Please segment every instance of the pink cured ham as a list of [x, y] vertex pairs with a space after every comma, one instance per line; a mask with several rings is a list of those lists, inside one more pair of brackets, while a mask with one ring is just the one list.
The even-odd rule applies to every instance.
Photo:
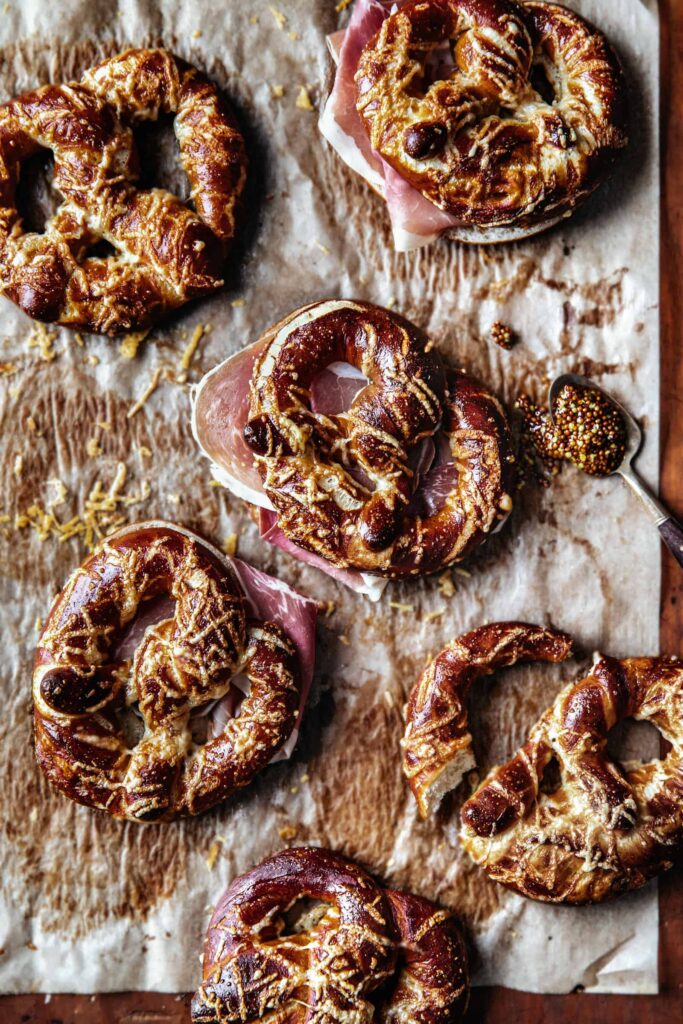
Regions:
[[203, 378], [193, 394], [192, 430], [196, 441], [212, 465], [212, 472], [217, 480], [244, 500], [261, 507], [273, 508], [263, 489], [260, 476], [254, 463], [252, 451], [244, 440], [243, 431], [248, 419], [249, 409], [249, 388], [255, 361], [266, 342], [257, 342], [241, 350], [220, 364]]
[[327, 40], [330, 51], [337, 64], [334, 84], [320, 120], [320, 130], [344, 161], [371, 184], [383, 197], [387, 203], [396, 250], [408, 251], [430, 243], [446, 231], [461, 226], [457, 219], [442, 211], [411, 186], [372, 149], [364, 126], [355, 106], [355, 74], [362, 49], [376, 33], [390, 13], [406, 1], [401, 0], [396, 4], [374, 0], [356, 0], [346, 32], [337, 32]]
[[[243, 439], [243, 429], [248, 419], [249, 401], [249, 385], [255, 360], [263, 345], [259, 342], [233, 355], [202, 380], [193, 397], [193, 431], [200, 448], [210, 461], [214, 477], [238, 496], [259, 507], [259, 531], [264, 540], [319, 570], [358, 593], [366, 595], [373, 601], [378, 600], [386, 585], [386, 579], [353, 570], [335, 567], [319, 556], [300, 547], [290, 540], [278, 526], [275, 510], [264, 490], [250, 450]], [[415, 493], [409, 509], [410, 514], [425, 517], [433, 514], [441, 508], [457, 477], [449, 446], [443, 435], [426, 439], [411, 452], [410, 464], [415, 474]], [[328, 415], [337, 415], [349, 407], [366, 380], [360, 371], [344, 363], [334, 363], [321, 372], [311, 384], [312, 410]]]
[[[385, 580], [350, 570], [337, 569], [324, 560], [290, 542], [276, 525], [276, 518], [272, 504], [264, 491], [251, 451], [244, 440], [243, 430], [248, 418], [249, 404], [249, 386], [255, 362], [263, 343], [256, 343], [230, 357], [203, 378], [193, 396], [192, 430], [200, 449], [210, 461], [214, 478], [238, 496], [261, 509], [260, 531], [265, 540], [308, 564], [312, 565], [372, 600], [378, 600], [386, 584]], [[311, 387], [312, 409], [333, 416], [348, 407], [367, 380], [360, 371], [345, 363], [334, 363], [318, 375]], [[270, 517], [263, 518], [263, 512], [270, 513]]]

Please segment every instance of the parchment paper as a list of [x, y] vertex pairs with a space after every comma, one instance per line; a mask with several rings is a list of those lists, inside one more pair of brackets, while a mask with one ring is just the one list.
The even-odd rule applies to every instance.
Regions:
[[[548, 492], [527, 486], [508, 525], [448, 586], [436, 578], [389, 587], [376, 607], [262, 543], [242, 504], [212, 486], [190, 436], [188, 384], [296, 305], [325, 296], [354, 296], [393, 306], [428, 330], [448, 358], [479, 375], [510, 401], [523, 386], [541, 398], [549, 376], [577, 368], [605, 382], [647, 425], [642, 471], [656, 485], [658, 438], [658, 226], [656, 90], [658, 30], [654, 0], [571, 0], [611, 35], [635, 87], [633, 145], [612, 183], [562, 228], [520, 244], [487, 250], [442, 242], [414, 254], [396, 255], [383, 205], [339, 160], [316, 131], [317, 117], [332, 75], [324, 36], [343, 23], [330, 0], [239, 3], [83, 0], [5, 3], [0, 21], [0, 92], [3, 99], [41, 83], [78, 74], [93, 61], [129, 45], [165, 44], [206, 70], [226, 90], [240, 112], [252, 155], [252, 194], [242, 253], [234, 257], [225, 291], [153, 331], [132, 360], [121, 356], [118, 342], [56, 331], [52, 344], [26, 347], [33, 325], [8, 302], [0, 300], [0, 359], [12, 371], [0, 379], [2, 530], [0, 549], [2, 836], [0, 850], [0, 990], [87, 991], [130, 989], [188, 990], [199, 982], [201, 941], [212, 903], [232, 877], [288, 842], [330, 844], [388, 880], [459, 909], [474, 940], [477, 980], [539, 991], [656, 991], [657, 909], [655, 885], [604, 908], [554, 909], [523, 900], [494, 885], [458, 851], [455, 835], [460, 791], [431, 822], [420, 823], [401, 775], [398, 752], [403, 701], [426, 660], [452, 637], [485, 621], [518, 616], [567, 628], [587, 654], [596, 647], [618, 656], [658, 652], [659, 539], [619, 481], [594, 482], [567, 469]], [[140, 503], [115, 499], [117, 516], [173, 518], [219, 543], [237, 533], [239, 555], [336, 608], [320, 626], [318, 673], [298, 752], [290, 762], [273, 766], [243, 795], [197, 820], [163, 826], [122, 825], [49, 791], [33, 762], [29, 672], [37, 619], [85, 552], [81, 537], [63, 542], [28, 525], [50, 501], [63, 495], [53, 514], [63, 523], [80, 511], [98, 479], [107, 490], [122, 462], [128, 471], [120, 493]], [[580, 660], [567, 666], [514, 669], [477, 690], [472, 723], [482, 771], [510, 755], [561, 685], [588, 664]], [[495, 347], [487, 338], [496, 318], [510, 324], [523, 340], [511, 353]], [[183, 383], [176, 382], [182, 354], [197, 325], [214, 327], [200, 342]], [[178, 169], [168, 172], [173, 145], [160, 134], [162, 180], [184, 188]], [[159, 368], [159, 386], [139, 412], [127, 415]], [[641, 755], [657, 751], [655, 736], [636, 738]]]

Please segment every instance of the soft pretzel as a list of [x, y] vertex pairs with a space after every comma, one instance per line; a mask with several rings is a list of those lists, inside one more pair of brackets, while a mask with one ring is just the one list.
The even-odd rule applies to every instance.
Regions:
[[[493, 879], [526, 896], [539, 900], [577, 904], [599, 902], [640, 886], [653, 875], [671, 866], [683, 844], [683, 661], [667, 657], [618, 660], [598, 655], [588, 676], [567, 686], [530, 732], [527, 742], [509, 762], [494, 769], [461, 808], [461, 844]], [[472, 764], [461, 755], [470, 742], [462, 702], [472, 680], [488, 668], [509, 664], [521, 657], [557, 661], [569, 655], [570, 641], [566, 634], [522, 623], [499, 623], [479, 629], [455, 642], [451, 661], [446, 653], [439, 672], [430, 675], [410, 706], [405, 765], [419, 785], [439, 772], [454, 786]], [[608, 731], [625, 717], [652, 721], [672, 747], [665, 759], [627, 768], [608, 761], [605, 751]], [[416, 705], [433, 709], [432, 727], [437, 741], [429, 745], [429, 719], [410, 730]], [[548, 775], [552, 763], [558, 766], [562, 782], [554, 789]], [[418, 760], [422, 748], [426, 752], [421, 765]]]
[[[110, 334], [149, 326], [167, 312], [221, 286], [226, 250], [234, 235], [237, 206], [245, 184], [247, 165], [243, 139], [232, 115], [213, 84], [192, 67], [165, 50], [130, 50], [87, 71], [79, 82], [46, 86], [0, 106], [0, 284], [4, 293], [32, 317], [90, 331]], [[172, 113], [181, 162], [189, 180], [195, 211], [163, 189], [137, 190], [138, 160], [132, 126]], [[54, 185], [64, 200], [41, 234], [24, 232], [14, 196], [22, 162], [43, 148], [54, 152]], [[115, 255], [102, 257], [87, 254], [102, 239], [114, 246]]]
[[576, 14], [554, 3], [501, 0], [411, 0], [389, 16], [361, 52], [356, 73], [356, 105], [375, 152], [434, 205], [454, 218], [453, 224], [480, 230], [479, 241], [493, 241], [518, 237], [545, 228], [568, 214], [604, 180], [618, 151], [627, 144], [626, 90], [619, 64], [605, 37]]
[[[433, 572], [460, 559], [500, 524], [511, 508], [514, 461], [508, 423], [500, 404], [484, 387], [462, 372], [446, 372], [437, 354], [418, 329], [399, 316], [367, 303], [337, 300], [300, 308], [269, 330], [260, 343], [252, 377], [250, 412], [244, 435], [254, 454], [265, 492], [277, 511], [278, 525], [290, 540], [335, 566], [395, 577]], [[415, 454], [420, 442], [433, 437], [445, 446], [454, 472], [439, 507], [424, 509], [413, 504]], [[355, 397], [349, 409], [337, 415], [325, 415], [311, 409], [311, 384], [318, 373], [334, 362], [348, 362], [369, 380]]]
[[567, 658], [571, 651], [571, 640], [567, 635], [556, 630], [533, 626], [520, 622], [503, 622], [481, 627], [454, 640], [431, 661], [410, 693], [405, 713], [406, 723], [402, 745], [404, 774], [408, 780], [423, 819], [436, 809], [442, 797], [457, 786], [466, 773], [476, 766], [468, 723], [467, 700], [471, 687], [478, 679], [519, 661], [539, 661], [558, 662]]
[[[421, 897], [384, 889], [354, 863], [324, 849], [296, 848], [279, 853], [233, 881], [214, 911], [207, 934], [203, 963], [203, 982], [191, 1005], [194, 1024], [281, 1020], [293, 1024], [316, 1020], [338, 1024], [364, 1024], [409, 1021], [424, 1024], [455, 1024], [462, 1019], [468, 999], [468, 971], [464, 944], [455, 918]], [[298, 900], [307, 898], [321, 903], [287, 933], [285, 916]]]
[[[33, 682], [36, 752], [39, 763], [50, 782], [74, 800], [135, 821], [149, 821], [199, 813], [251, 781], [293, 731], [299, 702], [299, 670], [292, 641], [276, 623], [247, 620], [244, 594], [232, 568], [196, 537], [169, 524], [145, 524], [124, 530], [104, 541], [72, 576], [54, 602], [37, 645]], [[190, 713], [226, 696], [237, 673], [244, 673], [251, 684], [237, 717], [230, 718], [220, 734], [197, 748], [192, 741]], [[149, 600], [163, 594], [176, 603], [170, 616], [147, 628], [131, 662], [116, 655], [117, 641]], [[138, 707], [144, 726], [143, 736], [131, 750], [120, 718], [125, 709]]]

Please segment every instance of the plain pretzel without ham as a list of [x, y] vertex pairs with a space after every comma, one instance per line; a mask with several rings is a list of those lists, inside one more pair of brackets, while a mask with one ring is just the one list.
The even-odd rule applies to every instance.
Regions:
[[[407, 320], [369, 303], [336, 300], [303, 307], [266, 332], [252, 374], [250, 414], [243, 434], [253, 452], [266, 494], [277, 511], [278, 525], [291, 541], [337, 566], [393, 577], [433, 572], [461, 558], [498, 526], [511, 510], [514, 461], [508, 423], [501, 406], [491, 393], [463, 372], [447, 372], [430, 342]], [[411, 459], [420, 444], [438, 433], [447, 447], [455, 477], [439, 509], [424, 512], [411, 506], [417, 473]], [[346, 411], [328, 416], [311, 409], [311, 386], [317, 374], [336, 362], [350, 363], [368, 379]]]
[[[247, 620], [243, 590], [231, 568], [195, 537], [168, 524], [144, 524], [107, 538], [73, 575], [55, 601], [37, 644], [33, 684], [36, 754], [48, 781], [74, 800], [135, 821], [154, 821], [203, 811], [250, 782], [280, 748], [294, 728], [299, 701], [299, 672], [293, 642], [276, 623]], [[230, 718], [220, 734], [197, 748], [192, 741], [190, 713], [226, 696], [237, 673], [243, 673], [251, 684], [237, 717]], [[171, 614], [146, 630], [131, 662], [116, 657], [116, 643], [147, 601], [162, 595], [176, 602]], [[121, 713], [137, 706], [144, 728], [141, 740], [131, 748], [126, 738]]]
[[[600, 902], [637, 887], [672, 864], [683, 846], [683, 662], [672, 657], [617, 659], [598, 655], [588, 676], [567, 686], [530, 732], [527, 742], [509, 762], [493, 770], [461, 809], [461, 844], [493, 879], [526, 896], [540, 900], [578, 904]], [[403, 761], [422, 810], [430, 810], [429, 783], [441, 774], [452, 788], [473, 763], [461, 754], [470, 745], [464, 701], [472, 681], [488, 671], [519, 659], [559, 661], [569, 655], [570, 641], [565, 633], [521, 623], [497, 623], [471, 632], [439, 656], [440, 670], [428, 674], [418, 683], [409, 703]], [[608, 761], [605, 750], [608, 731], [626, 717], [652, 721], [672, 747], [666, 758], [626, 769]], [[558, 766], [562, 782], [556, 788], [546, 777], [552, 762]]]
[[[242, 135], [215, 86], [196, 70], [166, 50], [130, 50], [87, 71], [78, 83], [48, 85], [0, 106], [0, 284], [5, 294], [34, 318], [95, 332], [111, 334], [150, 326], [165, 313], [221, 286], [227, 246], [234, 236], [237, 207], [246, 179], [246, 157]], [[195, 211], [163, 189], [137, 190], [139, 163], [132, 127], [172, 113], [181, 162], [188, 179]], [[21, 164], [43, 148], [54, 152], [54, 186], [64, 199], [42, 234], [24, 232], [15, 197]], [[93, 246], [104, 240], [117, 250], [110, 257], [88, 255]]]
[[567, 215], [605, 179], [617, 152], [627, 144], [626, 89], [619, 63], [604, 37], [575, 13], [554, 3], [501, 0], [411, 0], [389, 16], [360, 54], [356, 76], [356, 104], [374, 151], [419, 192], [461, 224], [481, 228], [481, 242], [524, 236]]
[[[296, 848], [279, 853], [233, 881], [214, 911], [207, 934], [203, 963], [203, 982], [192, 1003], [193, 1024], [252, 1022], [277, 1020], [295, 1024], [316, 1021], [338, 1024], [385, 1024], [402, 1021], [424, 1024], [459, 1024], [468, 1001], [468, 972], [465, 948], [456, 920], [446, 911], [421, 898], [383, 888], [353, 862], [324, 849]], [[287, 926], [286, 915], [299, 901], [309, 899], [320, 904]]]

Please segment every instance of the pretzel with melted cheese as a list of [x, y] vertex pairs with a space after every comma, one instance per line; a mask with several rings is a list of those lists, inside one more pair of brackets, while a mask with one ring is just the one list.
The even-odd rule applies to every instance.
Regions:
[[[353, 862], [324, 849], [294, 848], [275, 855], [232, 882], [216, 907], [207, 932], [203, 963], [203, 982], [192, 1003], [193, 1024], [246, 1024], [262, 1020], [285, 1020], [292, 1024], [315, 1020], [347, 1024], [389, 1024], [394, 1021], [412, 1021], [424, 1024], [456, 1024], [463, 1019], [469, 994], [466, 950], [455, 918], [425, 899], [383, 888]], [[285, 916], [298, 900], [309, 898], [322, 904], [295, 924], [294, 931], [287, 935]]]
[[[460, 843], [493, 880], [531, 898], [558, 903], [582, 904], [600, 902], [643, 885], [649, 878], [671, 866], [683, 847], [683, 661], [670, 657], [616, 659], [598, 655], [588, 676], [565, 687], [530, 732], [526, 743], [509, 762], [494, 769], [462, 807]], [[436, 785], [436, 798], [457, 784], [473, 763], [464, 700], [473, 681], [484, 673], [521, 659], [560, 661], [570, 654], [570, 640], [565, 633], [521, 623], [498, 623], [478, 629], [456, 641], [439, 656], [415, 688], [408, 705], [403, 765], [424, 814], [435, 806], [428, 787]], [[672, 746], [664, 758], [643, 764], [623, 766], [610, 762], [605, 751], [608, 731], [625, 718], [651, 721]], [[559, 767], [561, 782], [554, 788], [546, 777], [552, 762]]]
[[[299, 702], [299, 670], [292, 641], [276, 623], [248, 620], [242, 588], [231, 567], [195, 537], [169, 524], [142, 524], [107, 538], [70, 578], [55, 601], [38, 640], [33, 680], [35, 737], [37, 760], [49, 781], [73, 800], [133, 821], [156, 821], [204, 811], [253, 780], [293, 731]], [[192, 741], [191, 713], [225, 697], [236, 674], [243, 673], [251, 684], [237, 717], [230, 718], [220, 734], [197, 748]], [[165, 594], [176, 604], [171, 614], [147, 628], [131, 662], [116, 656], [115, 645], [144, 603]], [[122, 720], [123, 711], [137, 707], [145, 730], [137, 745], [129, 746]]]
[[[269, 330], [259, 344], [252, 376], [250, 410], [244, 436], [251, 449], [267, 495], [276, 510], [278, 526], [292, 542], [336, 566], [393, 577], [430, 573], [451, 564], [482, 542], [511, 511], [514, 459], [508, 422], [500, 403], [488, 390], [465, 373], [445, 370], [438, 355], [421, 332], [402, 317], [369, 303], [332, 299], [299, 309]], [[454, 474], [440, 507], [424, 510], [411, 505], [416, 476], [411, 457], [420, 443], [438, 435], [447, 447]], [[331, 416], [312, 410], [311, 385], [318, 373], [335, 362], [346, 362], [360, 370], [367, 380], [346, 411]]]
[[566, 7], [540, 0], [411, 0], [389, 15], [361, 52], [355, 77], [357, 108], [374, 151], [427, 200], [454, 218], [453, 235], [472, 241], [499, 241], [522, 237], [545, 228], [568, 215], [607, 177], [619, 150], [627, 144], [626, 88], [618, 60], [602, 34]]
[[[236, 215], [246, 179], [247, 163], [242, 134], [216, 87], [194, 68], [167, 51], [136, 49], [118, 55], [87, 71], [79, 82], [47, 85], [0, 106], [0, 289], [30, 316], [74, 328], [109, 334], [148, 327], [168, 312], [221, 286], [226, 255], [236, 230]], [[189, 180], [194, 211], [165, 189], [138, 190], [139, 162], [133, 132], [134, 125], [173, 113], [181, 164]], [[51, 149], [55, 158], [53, 183], [63, 200], [41, 234], [25, 231], [15, 201], [21, 164], [43, 148]], [[89, 255], [91, 248], [104, 240], [116, 249], [111, 256]]]

